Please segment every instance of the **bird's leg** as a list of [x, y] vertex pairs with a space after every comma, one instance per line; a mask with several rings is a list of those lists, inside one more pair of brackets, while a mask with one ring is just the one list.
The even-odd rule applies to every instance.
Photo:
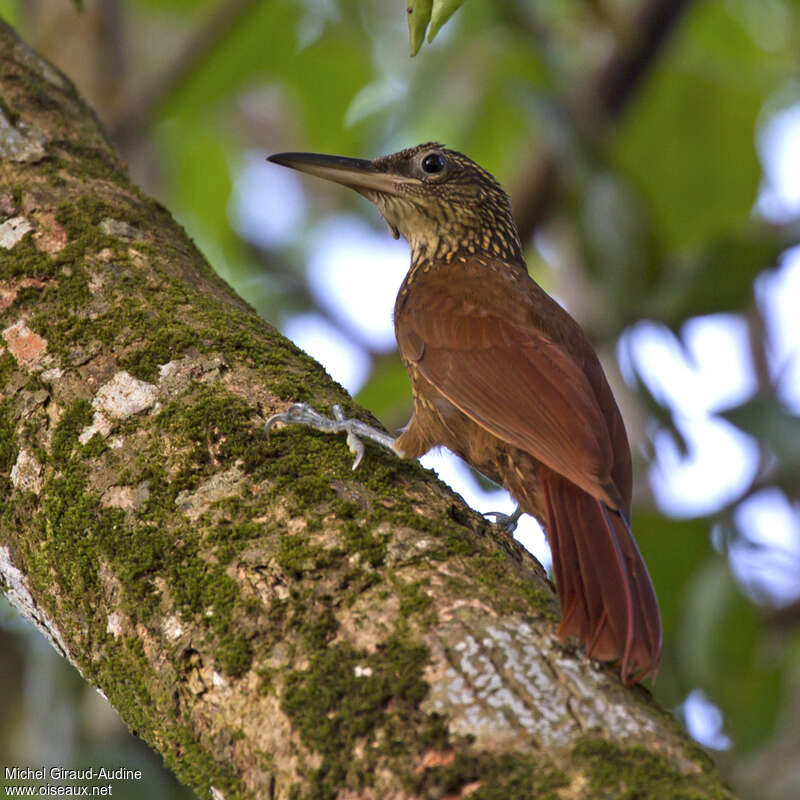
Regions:
[[519, 505], [510, 516], [502, 512], [486, 512], [483, 516], [490, 516], [495, 518], [494, 523], [510, 535], [514, 532], [520, 518], [524, 512]]
[[275, 414], [266, 421], [265, 428], [267, 434], [276, 422], [304, 425], [326, 433], [334, 433], [347, 432], [347, 445], [355, 457], [352, 467], [353, 471], [359, 466], [364, 454], [364, 446], [360, 437], [373, 441], [391, 450], [396, 454], [400, 455], [394, 447], [395, 438], [384, 432], [359, 420], [346, 418], [340, 406], [335, 404], [332, 408], [333, 418], [325, 417], [310, 406], [304, 403], [296, 403], [285, 412]]

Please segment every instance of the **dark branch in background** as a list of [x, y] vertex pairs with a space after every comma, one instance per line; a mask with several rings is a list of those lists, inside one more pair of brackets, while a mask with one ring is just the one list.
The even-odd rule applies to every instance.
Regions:
[[129, 104], [125, 114], [112, 125], [112, 137], [123, 150], [129, 143], [138, 139], [167, 100], [226, 37], [248, 12], [258, 4], [259, 0], [223, 0], [209, 17], [188, 40], [167, 70]]
[[[619, 117], [647, 75], [681, 17], [690, 5], [691, 0], [645, 0], [618, 38], [617, 46], [603, 66], [576, 95], [576, 100], [569, 111], [573, 123], [580, 132], [591, 131], [593, 138], [603, 132], [608, 124]], [[531, 169], [525, 182], [515, 189], [513, 200], [516, 218], [523, 243], [528, 241], [551, 211], [559, 186], [559, 158], [554, 150], [545, 150]]]
[[609, 119], [614, 119], [620, 114], [648, 72], [683, 13], [690, 4], [691, 0], [647, 0], [640, 7], [627, 34], [623, 33], [623, 40], [605, 65], [590, 83], [592, 94]]
[[746, 317], [751, 358], [758, 386], [758, 391], [765, 395], [772, 394], [774, 390], [771, 377], [767, 353], [769, 348], [769, 331], [757, 300], [754, 296]]

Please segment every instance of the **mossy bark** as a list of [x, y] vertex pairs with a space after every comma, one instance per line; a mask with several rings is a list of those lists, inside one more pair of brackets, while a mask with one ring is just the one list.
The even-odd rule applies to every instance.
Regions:
[[710, 763], [642, 689], [623, 689], [613, 670], [592, 665], [554, 639], [557, 603], [542, 568], [517, 544], [493, 528], [420, 467], [370, 448], [365, 466], [354, 475], [344, 440], [304, 430], [262, 431], [266, 416], [302, 399], [325, 411], [333, 402], [369, 419], [316, 364], [262, 320], [218, 278], [170, 215], [132, 185], [92, 114], [66, 79], [0, 23], [0, 494], [0, 583], [11, 600], [114, 705], [128, 725], [163, 755], [167, 764], [203, 798], [423, 798], [730, 797]]

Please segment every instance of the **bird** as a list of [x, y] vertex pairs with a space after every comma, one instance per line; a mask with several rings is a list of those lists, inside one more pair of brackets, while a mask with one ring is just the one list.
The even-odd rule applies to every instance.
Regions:
[[394, 309], [394, 325], [400, 356], [410, 378], [414, 408], [411, 420], [397, 438], [357, 419], [347, 419], [337, 405], [330, 419], [301, 402], [267, 420], [267, 432], [276, 422], [304, 424], [329, 433], [345, 432], [357, 467], [365, 451], [361, 439], [370, 439], [404, 458], [418, 458], [435, 447], [446, 447], [511, 494], [520, 513], [530, 513], [543, 522], [553, 558], [553, 574], [562, 612], [557, 634], [562, 640], [577, 639], [590, 659], [618, 663], [622, 682], [629, 686], [657, 673], [662, 649], [661, 619], [655, 589], [631, 530], [632, 464], [624, 422], [596, 353], [578, 323], [531, 278], [508, 196], [493, 175], [462, 153], [432, 141], [372, 160], [310, 153], [279, 153], [267, 157], [271, 162], [352, 188], [375, 204], [394, 238], [404, 237], [410, 246], [410, 267], [398, 293]]

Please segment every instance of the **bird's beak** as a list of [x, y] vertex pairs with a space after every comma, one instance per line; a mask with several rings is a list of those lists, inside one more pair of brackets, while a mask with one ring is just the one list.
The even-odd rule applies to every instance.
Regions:
[[395, 195], [401, 194], [403, 185], [414, 182], [413, 179], [380, 171], [369, 160], [310, 153], [279, 153], [268, 157], [268, 161], [347, 186], [365, 195], [371, 200], [370, 193], [375, 193]]

